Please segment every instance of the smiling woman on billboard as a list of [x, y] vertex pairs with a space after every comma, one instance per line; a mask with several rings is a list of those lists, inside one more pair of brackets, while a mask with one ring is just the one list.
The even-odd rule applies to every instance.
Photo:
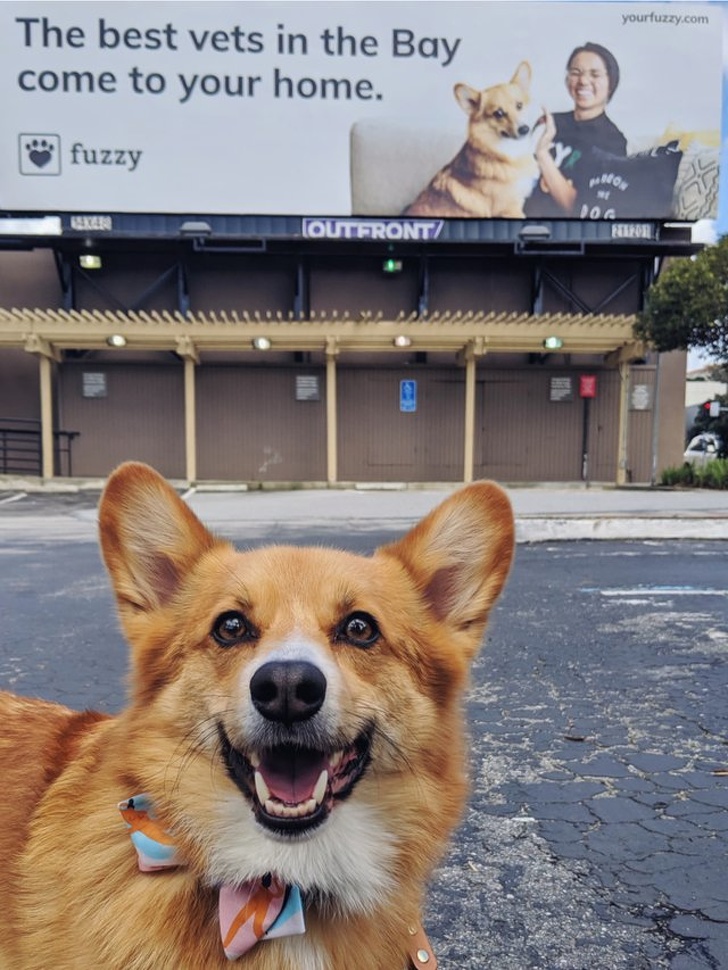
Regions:
[[551, 216], [572, 215], [576, 206], [578, 191], [574, 182], [579, 166], [595, 147], [616, 156], [627, 156], [627, 139], [605, 112], [619, 82], [619, 67], [616, 59], [608, 49], [598, 44], [588, 42], [582, 46], [575, 48], [567, 61], [566, 76], [566, 88], [574, 103], [573, 111], [553, 114], [544, 107], [543, 127], [535, 151], [535, 157], [539, 167], [540, 177], [525, 207], [526, 215]]

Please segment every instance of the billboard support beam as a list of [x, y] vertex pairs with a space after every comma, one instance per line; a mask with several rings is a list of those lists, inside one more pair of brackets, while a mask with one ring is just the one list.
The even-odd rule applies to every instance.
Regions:
[[181, 313], [186, 316], [190, 310], [190, 299], [189, 292], [187, 268], [181, 258], [177, 264], [177, 298], [178, 308]]
[[63, 309], [69, 311], [75, 308], [75, 293], [73, 272], [71, 264], [66, 254], [58, 249], [54, 249], [54, 258], [61, 288]]
[[310, 314], [310, 298], [308, 266], [304, 256], [299, 256], [296, 265], [296, 272], [294, 298], [294, 317], [299, 320], [304, 320], [308, 318]]
[[427, 255], [423, 255], [420, 260], [419, 286], [418, 307], [417, 312], [419, 316], [425, 316], [429, 311], [430, 281], [430, 267]]
[[534, 265], [532, 282], [531, 309], [531, 314], [539, 314], [543, 312], [543, 269], [541, 263], [539, 262]]

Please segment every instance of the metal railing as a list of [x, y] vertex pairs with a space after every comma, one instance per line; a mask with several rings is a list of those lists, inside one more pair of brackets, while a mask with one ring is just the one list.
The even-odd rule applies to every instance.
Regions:
[[[42, 436], [41, 421], [34, 419], [11, 418], [0, 416], [0, 474], [13, 474], [41, 476], [43, 471], [42, 466]], [[54, 475], [72, 476], [72, 444], [74, 439], [79, 436], [80, 432], [58, 430], [53, 432], [54, 444]]]

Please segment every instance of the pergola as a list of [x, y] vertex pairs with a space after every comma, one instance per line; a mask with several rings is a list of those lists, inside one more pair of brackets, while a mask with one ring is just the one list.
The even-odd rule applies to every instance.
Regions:
[[43, 478], [53, 477], [52, 363], [62, 361], [65, 350], [107, 350], [111, 347], [148, 351], [168, 351], [177, 354], [184, 363], [185, 472], [188, 482], [197, 481], [195, 371], [204, 352], [262, 350], [323, 352], [326, 363], [327, 482], [337, 482], [337, 358], [341, 352], [453, 352], [465, 369], [464, 455], [463, 482], [473, 480], [477, 360], [490, 353], [543, 353], [546, 339], [557, 337], [564, 353], [600, 355], [620, 372], [619, 434], [617, 484], [626, 482], [629, 393], [629, 362], [645, 355], [646, 345], [634, 339], [634, 315], [447, 312], [401, 314], [392, 319], [366, 312], [354, 317], [347, 313], [311, 314], [305, 319], [276, 312], [164, 312], [43, 309], [0, 309], [0, 346], [21, 348], [39, 357]]

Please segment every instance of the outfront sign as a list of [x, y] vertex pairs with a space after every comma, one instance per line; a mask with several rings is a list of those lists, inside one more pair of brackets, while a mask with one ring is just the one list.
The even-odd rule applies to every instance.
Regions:
[[556, 218], [612, 219], [623, 228], [633, 220], [702, 218], [716, 214], [722, 63], [721, 5], [690, 3], [413, 2], [202, 2], [174, 0], [120, 3], [12, 0], [0, 4], [0, 77], [3, 103], [0, 160], [0, 204], [7, 212], [140, 212], [310, 216], [309, 236], [356, 238], [408, 231], [409, 220], [425, 220], [424, 238], [435, 238], [444, 218]]

